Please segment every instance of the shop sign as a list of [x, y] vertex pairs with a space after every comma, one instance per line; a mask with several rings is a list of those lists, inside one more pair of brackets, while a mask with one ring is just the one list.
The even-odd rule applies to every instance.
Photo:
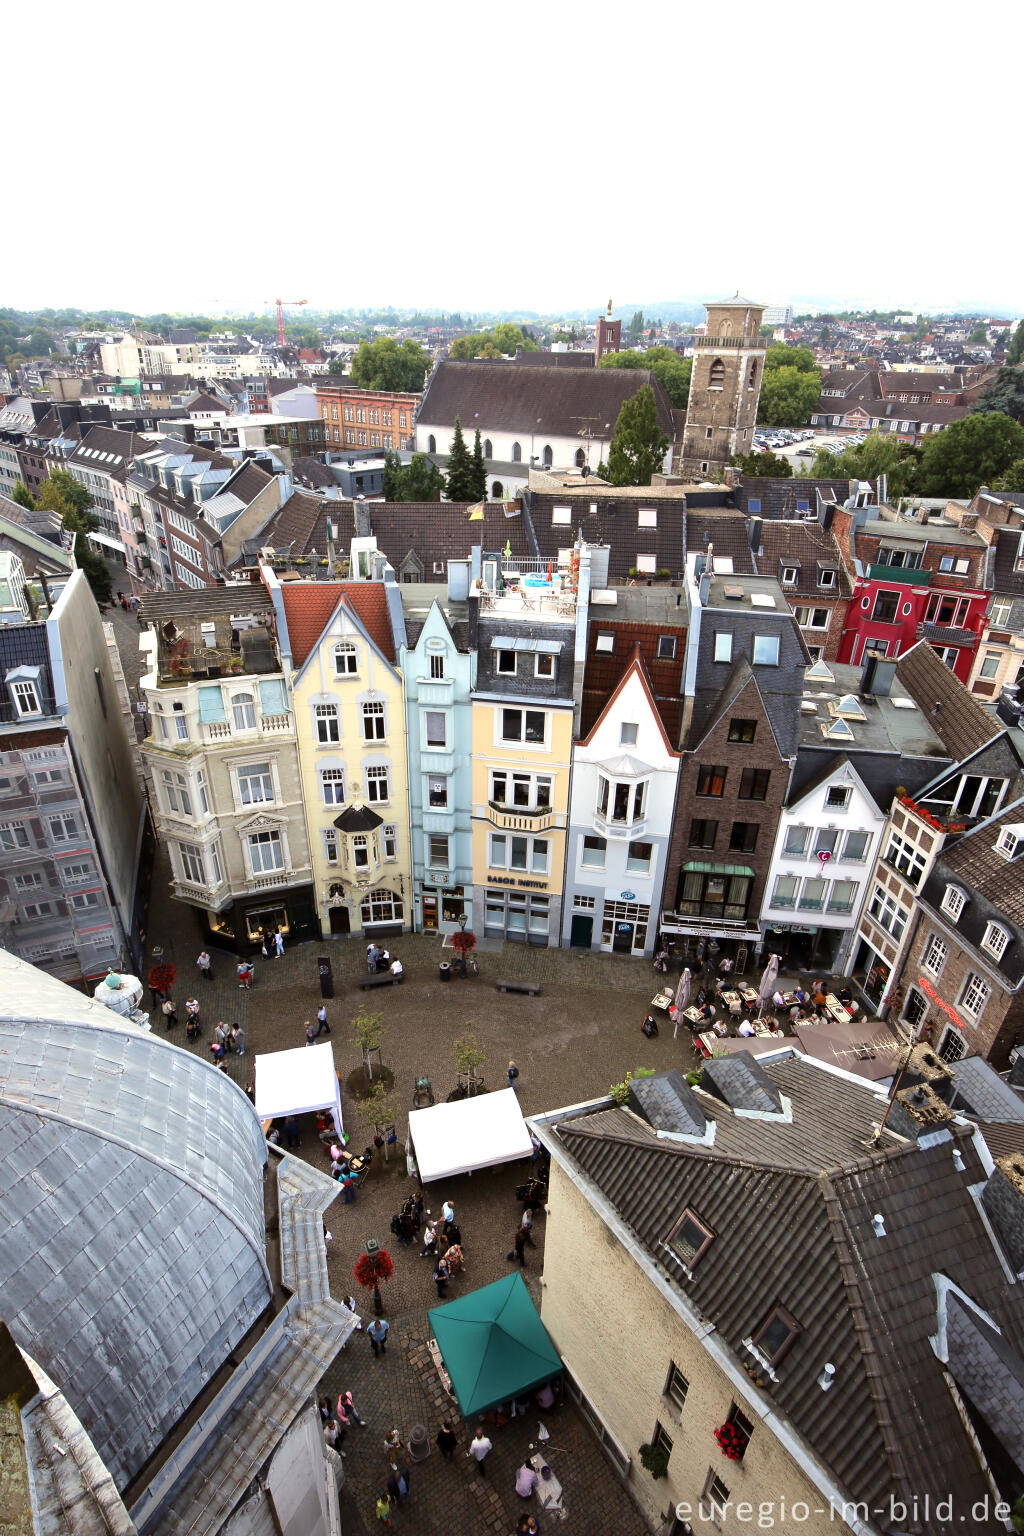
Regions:
[[536, 890], [546, 892], [548, 888], [546, 881], [533, 880], [520, 878], [516, 879], [492, 875], [487, 875], [487, 883], [505, 888], [516, 888]]
[[636, 893], [630, 890], [625, 890], [620, 892], [620, 900], [628, 902], [632, 902], [636, 900]]
[[946, 1014], [958, 1029], [964, 1032], [964, 1024], [954, 1008], [943, 1000], [936, 991], [932, 984], [923, 977], [919, 975], [918, 984], [921, 989], [935, 1004], [942, 1012]]

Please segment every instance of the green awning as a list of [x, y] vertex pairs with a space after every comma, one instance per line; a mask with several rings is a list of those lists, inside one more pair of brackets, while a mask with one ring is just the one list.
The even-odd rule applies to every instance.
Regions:
[[563, 1368], [520, 1274], [515, 1273], [428, 1313], [428, 1318], [463, 1415], [468, 1418], [551, 1381]]
[[226, 721], [226, 717], [221, 687], [200, 687], [199, 692], [199, 718], [201, 723], [222, 723]]
[[684, 864], [683, 869], [686, 873], [696, 872], [730, 876], [738, 876], [753, 877], [754, 873], [753, 869], [748, 866], [700, 861], [691, 861]]

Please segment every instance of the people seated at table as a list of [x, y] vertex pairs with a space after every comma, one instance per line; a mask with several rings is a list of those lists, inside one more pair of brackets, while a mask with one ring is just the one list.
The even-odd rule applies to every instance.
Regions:
[[820, 981], [816, 981], [813, 986], [812, 991], [812, 1000], [815, 1006], [820, 1008], [824, 1008], [826, 1004], [826, 996], [823, 985]]
[[755, 1035], [755, 1030], [753, 1025], [749, 1019], [743, 1019], [737, 1029], [737, 1035], [741, 1037], [751, 1037]]
[[802, 1007], [808, 1000], [808, 993], [802, 987], [797, 986], [792, 994], [796, 1003]]
[[785, 999], [783, 993], [777, 988], [772, 995], [772, 1001], [775, 1006], [780, 1009], [785, 1007]]

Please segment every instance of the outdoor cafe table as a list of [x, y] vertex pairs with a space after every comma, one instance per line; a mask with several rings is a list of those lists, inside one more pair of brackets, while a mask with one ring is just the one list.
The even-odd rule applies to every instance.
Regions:
[[759, 994], [757, 990], [746, 985], [741, 985], [739, 988], [740, 995], [744, 1003], [749, 1006], [757, 1002]]
[[826, 1007], [834, 1019], [841, 1023], [847, 1023], [852, 1022], [853, 1014], [848, 1011], [835, 994], [829, 993], [826, 997]]
[[655, 997], [651, 999], [650, 1007], [661, 1011], [666, 1012], [673, 1001], [674, 994], [670, 991], [665, 990], [658, 993]]
[[685, 1009], [683, 1013], [683, 1018], [689, 1022], [695, 1024], [699, 1024], [704, 1022], [704, 1017], [699, 1008], [695, 1006], [690, 1006]]

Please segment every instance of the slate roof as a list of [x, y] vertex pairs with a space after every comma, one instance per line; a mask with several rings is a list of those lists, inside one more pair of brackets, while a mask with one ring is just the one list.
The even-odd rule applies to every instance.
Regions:
[[[44, 715], [56, 714], [52, 675], [45, 623], [27, 621], [23, 623], [0, 623], [0, 681], [12, 670], [23, 666], [40, 668], [41, 700]], [[13, 718], [13, 711], [5, 706], [3, 712], [4, 718]]]
[[338, 504], [295, 489], [278, 511], [274, 513], [257, 537], [246, 542], [247, 548], [250, 543], [256, 548], [271, 547], [280, 552], [289, 552], [296, 556], [306, 556], [314, 547], [319, 555], [325, 555], [327, 548], [326, 525], [329, 516], [336, 522]]
[[[953, 882], [965, 889], [968, 899], [955, 926], [959, 940], [977, 949], [987, 969], [1003, 977], [1010, 987], [1017, 987], [1024, 978], [1024, 857], [1009, 861], [994, 851], [1002, 827], [1024, 821], [1024, 800], [1016, 800], [988, 821], [983, 822], [940, 853], [923, 886], [919, 899], [939, 915], [946, 885]], [[1016, 931], [998, 960], [979, 947], [990, 920]]]
[[921, 640], [899, 658], [896, 665], [896, 675], [906, 691], [926, 716], [945, 747], [955, 761], [962, 761], [1001, 733], [1002, 727], [969, 693], [926, 641]]
[[[781, 567], [796, 568], [797, 584], [783, 586], [788, 599], [800, 595], [817, 600], [852, 596], [853, 582], [843, 562], [835, 536], [817, 523], [800, 520], [763, 522], [760, 534], [760, 548], [755, 559], [758, 573], [781, 580]], [[838, 587], [824, 592], [818, 585], [818, 561], [836, 565], [839, 571]]]
[[328, 467], [319, 460], [311, 456], [297, 456], [293, 462], [293, 476], [296, 481], [312, 489], [330, 489], [337, 485]]
[[528, 557], [532, 552], [520, 506], [515, 502], [490, 502], [471, 504], [437, 502], [419, 503], [395, 503], [374, 502], [364, 504], [370, 530], [397, 573], [410, 552], [419, 558], [428, 581], [434, 574], [434, 564], [444, 565], [443, 579], [447, 579], [447, 562], [452, 559], [466, 559], [475, 544], [490, 552], [503, 551], [507, 542], [511, 545], [513, 557]]
[[[745, 477], [733, 489], [733, 497], [737, 506], [749, 515], [757, 515], [767, 519], [782, 518], [792, 519], [798, 515], [797, 501], [807, 501], [810, 513], [817, 510], [819, 493], [823, 502], [843, 504], [851, 494], [849, 479]], [[752, 500], [760, 503], [755, 508], [750, 505]]]
[[1017, 571], [1016, 562], [1021, 551], [1024, 532], [1016, 528], [996, 528], [992, 586], [994, 596], [1019, 597], [1024, 596], [1024, 569]]
[[984, 1121], [1016, 1122], [1024, 1127], [1024, 1099], [995, 1070], [987, 1060], [978, 1056], [968, 1056], [947, 1065], [954, 1079], [954, 1091], [950, 1101], [952, 1107], [961, 1110], [972, 1118]]
[[[440, 363], [427, 384], [418, 415], [418, 431], [432, 425], [451, 427], [460, 415], [464, 432], [471, 435], [475, 429], [521, 434], [528, 444], [532, 433], [538, 456], [548, 438], [577, 436], [582, 425], [591, 425], [595, 436], [610, 436], [622, 406], [648, 384], [654, 388], [659, 426], [672, 439], [677, 436], [670, 403], [655, 375], [645, 370], [530, 366], [525, 368], [512, 361], [447, 361]], [[532, 450], [524, 445], [524, 461]]]
[[[625, 1109], [567, 1115], [554, 1129], [558, 1141], [685, 1298], [744, 1365], [754, 1363], [745, 1345], [781, 1302], [802, 1327], [769, 1389], [774, 1405], [828, 1464], [848, 1496], [882, 1509], [894, 1498], [953, 1495], [953, 1519], [931, 1518], [929, 1532], [981, 1534], [989, 1525], [964, 1514], [987, 1487], [930, 1342], [937, 1329], [936, 1273], [947, 1276], [995, 1319], [1007, 1344], [1019, 1351], [1024, 1341], [1024, 1300], [1007, 1278], [968, 1188], [985, 1177], [972, 1133], [954, 1124], [951, 1130], [967, 1167], [958, 1173], [947, 1141], [925, 1147], [884, 1136], [878, 1150], [865, 1147], [886, 1098], [866, 1085], [854, 1085], [801, 1056], [760, 1057], [758, 1067], [789, 1102], [791, 1118], [734, 1113], [699, 1089], [697, 1095], [716, 1127], [712, 1146], [661, 1138]], [[687, 1207], [713, 1232], [712, 1242], [688, 1275], [667, 1240]], [[837, 1367], [831, 1390], [823, 1393], [817, 1381], [826, 1360]], [[876, 1237], [871, 1220], [882, 1212], [887, 1236]], [[742, 1052], [714, 1064], [743, 1062]]]
[[185, 402], [185, 409], [189, 414], [198, 413], [223, 412], [225, 408], [224, 402], [203, 391], [199, 391]]
[[705, 553], [710, 542], [713, 546], [715, 561], [723, 557], [731, 557], [733, 562], [733, 574], [757, 574], [746, 519], [742, 513], [723, 510], [695, 511], [687, 506], [684, 523], [684, 560], [696, 553]]
[[[615, 582], [626, 582], [640, 554], [654, 554], [657, 570], [667, 570], [677, 580], [684, 569], [684, 537], [685, 495], [663, 499], [621, 496], [615, 488], [593, 484], [586, 495], [530, 492], [526, 498], [540, 556], [545, 559], [557, 558], [558, 551], [572, 545], [580, 535], [590, 544], [603, 544], [609, 547], [609, 580]], [[640, 511], [655, 511], [656, 527], [640, 527]], [[570, 524], [554, 522], [555, 508], [569, 508], [571, 516]]]
[[382, 824], [382, 817], [366, 805], [353, 805], [348, 806], [334, 821], [333, 825], [347, 834], [372, 831]]

